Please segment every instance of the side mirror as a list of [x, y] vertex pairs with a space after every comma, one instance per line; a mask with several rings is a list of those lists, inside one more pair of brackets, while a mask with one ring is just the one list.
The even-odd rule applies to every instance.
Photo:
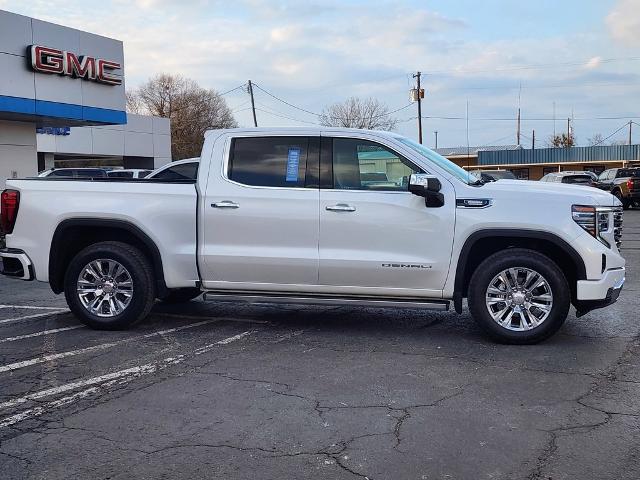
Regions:
[[432, 208], [437, 208], [444, 205], [444, 195], [440, 192], [442, 185], [438, 178], [432, 175], [424, 174], [411, 174], [409, 182], [409, 191], [414, 194], [425, 198], [425, 206]]

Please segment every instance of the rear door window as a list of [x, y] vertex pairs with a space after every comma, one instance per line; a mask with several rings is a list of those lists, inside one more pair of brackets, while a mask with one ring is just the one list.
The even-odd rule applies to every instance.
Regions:
[[227, 174], [229, 179], [242, 184], [252, 186], [302, 188], [305, 186], [305, 178], [309, 149], [309, 137], [294, 137], [259, 137], [237, 138], [232, 140], [231, 150]]

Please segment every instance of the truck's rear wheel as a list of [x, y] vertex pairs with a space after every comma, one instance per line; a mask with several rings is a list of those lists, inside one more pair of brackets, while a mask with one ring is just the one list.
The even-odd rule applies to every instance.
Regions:
[[532, 344], [542, 341], [557, 332], [566, 319], [570, 304], [570, 292], [568, 283], [559, 267], [549, 258], [533, 250], [518, 248], [513, 248], [493, 254], [482, 262], [474, 272], [469, 285], [468, 302], [472, 315], [477, 322], [492, 338], [503, 343], [520, 344]]
[[152, 268], [146, 256], [136, 248], [122, 242], [101, 242], [85, 248], [73, 258], [65, 274], [65, 297], [72, 312], [84, 323], [92, 328], [106, 330], [124, 329], [143, 319], [148, 313], [153, 305], [155, 294]]

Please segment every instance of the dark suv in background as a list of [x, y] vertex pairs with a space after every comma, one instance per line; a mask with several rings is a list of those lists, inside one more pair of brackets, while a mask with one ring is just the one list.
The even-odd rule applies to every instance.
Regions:
[[616, 168], [605, 170], [598, 178], [596, 185], [599, 188], [610, 192], [622, 202], [624, 209], [628, 209], [631, 205], [640, 206], [640, 168]]

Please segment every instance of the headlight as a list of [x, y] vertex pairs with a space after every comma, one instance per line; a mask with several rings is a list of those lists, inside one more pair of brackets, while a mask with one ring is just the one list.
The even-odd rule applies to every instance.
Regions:
[[596, 227], [596, 208], [592, 206], [572, 205], [572, 216], [574, 221], [590, 234], [595, 237], [597, 236]]
[[572, 217], [575, 222], [591, 235], [610, 249], [613, 243], [618, 243], [618, 239], [616, 236], [616, 230], [617, 226], [613, 225], [614, 220], [613, 215], [621, 208], [600, 207], [577, 205], [572, 205]]

